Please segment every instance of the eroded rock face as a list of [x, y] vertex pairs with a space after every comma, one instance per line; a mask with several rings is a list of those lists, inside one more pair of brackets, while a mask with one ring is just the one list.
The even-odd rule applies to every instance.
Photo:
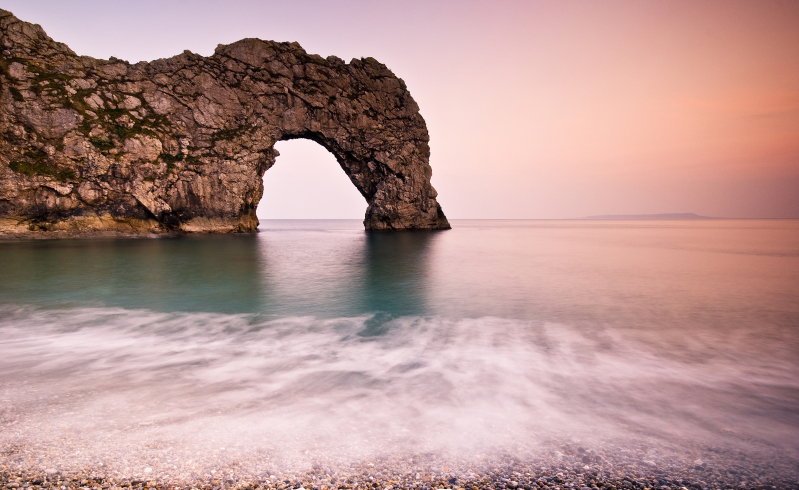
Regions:
[[255, 210], [263, 192], [262, 176], [276, 161], [275, 141], [300, 138], [313, 139], [331, 152], [368, 203], [364, 224], [370, 230], [450, 228], [430, 183], [428, 131], [417, 106], [402, 80], [373, 58], [350, 61], [308, 54], [296, 43], [280, 43], [250, 39], [218, 47], [214, 55], [206, 58], [189, 52], [167, 59], [131, 64], [117, 59], [101, 60], [78, 56], [65, 45], [51, 40], [40, 27], [22, 21], [0, 9], [0, 229], [4, 234], [226, 232], [253, 232], [258, 226]]

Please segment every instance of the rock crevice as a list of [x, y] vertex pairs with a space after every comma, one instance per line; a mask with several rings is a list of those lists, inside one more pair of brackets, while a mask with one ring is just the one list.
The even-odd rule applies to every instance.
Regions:
[[112, 233], [253, 232], [259, 226], [255, 211], [263, 192], [262, 176], [276, 161], [275, 141], [300, 138], [312, 139], [332, 153], [368, 204], [363, 226], [369, 230], [442, 229], [450, 228], [431, 185], [427, 126], [404, 82], [372, 57], [345, 61], [306, 53], [299, 44], [245, 39], [229, 45], [219, 45], [212, 56], [204, 57], [187, 51], [172, 58], [132, 64], [118, 59], [102, 60], [77, 55], [65, 45], [51, 40], [39, 26], [22, 21], [0, 9], [0, 234]]

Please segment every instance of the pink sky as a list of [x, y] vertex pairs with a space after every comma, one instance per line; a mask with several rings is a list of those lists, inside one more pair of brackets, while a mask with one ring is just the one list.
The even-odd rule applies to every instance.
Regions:
[[[152, 1], [109, 2], [6, 0], [2, 6], [24, 20], [41, 24], [50, 36], [71, 46], [77, 53], [102, 58], [114, 56], [134, 62], [172, 56], [186, 49], [209, 56], [217, 44], [249, 37], [299, 42], [308, 52], [343, 57], [374, 56], [406, 81], [428, 124], [431, 138], [433, 182], [444, 210], [450, 218], [569, 218], [589, 215], [687, 212], [720, 217], [799, 217], [799, 1], [537, 2], [454, 2]], [[266, 174], [269, 217], [361, 217], [365, 206], [331, 156], [299, 142], [284, 142], [276, 166]]]

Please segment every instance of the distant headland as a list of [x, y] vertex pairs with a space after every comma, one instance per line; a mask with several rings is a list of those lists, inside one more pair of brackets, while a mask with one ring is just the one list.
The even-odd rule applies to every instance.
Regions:
[[622, 215], [605, 215], [589, 216], [579, 219], [604, 220], [693, 220], [720, 219], [718, 218], [710, 217], [698, 215], [694, 213], [664, 213], [662, 214], [644, 214]]
[[171, 58], [133, 64], [114, 58], [103, 60], [77, 55], [67, 45], [51, 40], [40, 26], [25, 22], [0, 9], [0, 236], [78, 236], [104, 234], [224, 233], [257, 231], [258, 221], [255, 212], [263, 191], [262, 177], [276, 160], [275, 141], [301, 138], [313, 140], [331, 152], [366, 201], [365, 228], [370, 230], [445, 229], [450, 227], [431, 184], [429, 136], [426, 124], [403, 80], [374, 58], [344, 60], [307, 53], [299, 44], [247, 39], [219, 47], [209, 58], [188, 51]]

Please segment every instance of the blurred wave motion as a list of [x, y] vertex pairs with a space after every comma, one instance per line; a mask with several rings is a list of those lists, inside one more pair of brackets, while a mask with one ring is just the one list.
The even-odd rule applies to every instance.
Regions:
[[[246, 471], [269, 473], [278, 467], [303, 467], [321, 459], [339, 463], [388, 454], [434, 454], [465, 458], [496, 451], [528, 452], [553, 440], [578, 440], [592, 448], [623, 439], [649, 446], [654, 461], [660, 452], [683, 452], [689, 460], [714, 447], [762, 457], [772, 453], [799, 459], [799, 221], [760, 221], [698, 220], [682, 221], [454, 221], [451, 232], [368, 234], [357, 221], [270, 221], [259, 235], [165, 239], [0, 242], [0, 447], [54, 455], [62, 468], [107, 464], [134, 475], [148, 469], [177, 476], [234, 468], [247, 455], [257, 455], [261, 464]], [[15, 465], [42, 465], [34, 458], [20, 458]]]

